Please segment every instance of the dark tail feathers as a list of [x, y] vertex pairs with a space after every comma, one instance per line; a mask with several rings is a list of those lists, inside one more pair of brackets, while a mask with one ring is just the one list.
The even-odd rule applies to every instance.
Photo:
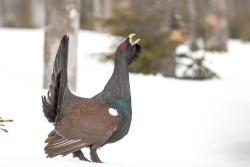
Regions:
[[63, 103], [64, 93], [67, 87], [67, 69], [68, 55], [68, 51], [69, 37], [65, 35], [64, 35], [62, 39], [58, 50], [56, 56], [53, 68], [53, 70], [51, 78], [51, 83], [48, 91], [47, 96], [42, 96], [43, 112], [45, 116], [48, 120], [49, 122], [54, 123], [58, 114], [60, 111], [62, 103]]

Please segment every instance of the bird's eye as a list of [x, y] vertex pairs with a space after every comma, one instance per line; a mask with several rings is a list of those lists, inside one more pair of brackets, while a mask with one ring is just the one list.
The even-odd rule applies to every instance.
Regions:
[[125, 42], [123, 43], [122, 43], [121, 47], [122, 49], [126, 49], [127, 46]]

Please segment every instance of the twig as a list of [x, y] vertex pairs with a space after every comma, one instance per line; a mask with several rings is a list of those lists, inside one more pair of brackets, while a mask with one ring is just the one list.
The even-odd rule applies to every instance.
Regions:
[[[2, 123], [8, 122], [12, 122], [14, 121], [10, 119], [6, 120], [2, 119], [2, 117], [0, 117], [0, 123], [1, 121], [0, 126], [6, 126]], [[7, 133], [8, 131], [5, 129], [0, 127], [0, 131], [1, 130]]]

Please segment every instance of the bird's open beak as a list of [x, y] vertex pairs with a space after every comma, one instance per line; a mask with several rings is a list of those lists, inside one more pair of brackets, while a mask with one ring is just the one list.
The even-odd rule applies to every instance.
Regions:
[[129, 37], [129, 41], [132, 46], [133, 46], [139, 42], [140, 40], [141, 39], [133, 40], [133, 37], [137, 34], [131, 34], [127, 37]]

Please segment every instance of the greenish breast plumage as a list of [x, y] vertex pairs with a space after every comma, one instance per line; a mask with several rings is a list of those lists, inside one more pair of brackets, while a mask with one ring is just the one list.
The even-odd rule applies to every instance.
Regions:
[[132, 97], [127, 98], [129, 99], [123, 100], [121, 99], [112, 101], [109, 103], [111, 107], [117, 110], [119, 119], [117, 127], [114, 132], [110, 138], [107, 142], [108, 143], [112, 143], [117, 141], [123, 138], [128, 132], [129, 131], [132, 118], [131, 98]]

